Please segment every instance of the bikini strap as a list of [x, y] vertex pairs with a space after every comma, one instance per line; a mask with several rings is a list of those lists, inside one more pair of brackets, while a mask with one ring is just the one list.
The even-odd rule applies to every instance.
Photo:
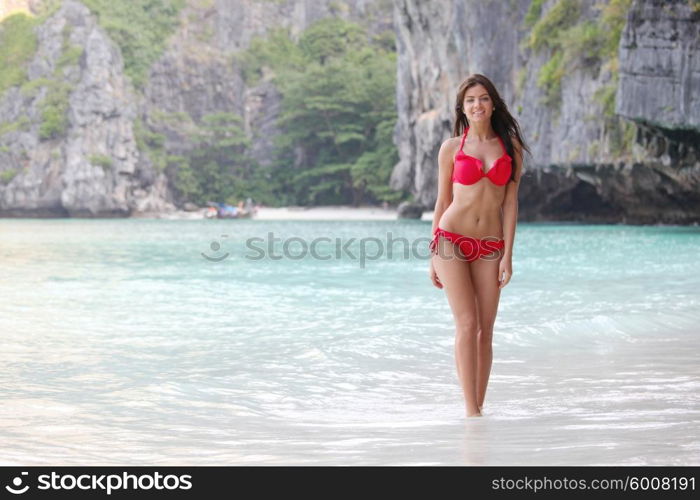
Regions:
[[463, 148], [464, 143], [466, 138], [469, 127], [467, 126], [464, 131], [459, 149], [458, 151], [461, 151]]

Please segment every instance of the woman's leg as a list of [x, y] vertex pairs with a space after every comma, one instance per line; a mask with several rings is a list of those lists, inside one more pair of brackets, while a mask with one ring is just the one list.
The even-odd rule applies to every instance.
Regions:
[[469, 270], [470, 264], [455, 254], [456, 248], [452, 243], [444, 238], [440, 238], [438, 245], [438, 255], [433, 256], [435, 269], [447, 295], [448, 301], [454, 317], [456, 330], [455, 343], [455, 356], [458, 375], [464, 394], [467, 416], [480, 416], [477, 400], [476, 370], [477, 366], [477, 316], [475, 298]]
[[[500, 259], [500, 253], [496, 253], [489, 256], [483, 257], [470, 263], [470, 271], [476, 299], [478, 322], [477, 349], [477, 403], [480, 410], [482, 408], [492, 365], [493, 353], [492, 349], [493, 329], [496, 317], [500, 295], [500, 289], [498, 285], [498, 270]], [[499, 258], [494, 258], [495, 254]]]

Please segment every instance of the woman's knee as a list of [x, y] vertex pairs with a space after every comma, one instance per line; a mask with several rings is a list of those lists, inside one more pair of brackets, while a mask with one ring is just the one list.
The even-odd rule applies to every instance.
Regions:
[[466, 319], [461, 319], [456, 322], [456, 329], [457, 341], [465, 341], [472, 338], [476, 338], [478, 331], [478, 325], [475, 319], [469, 318], [464, 318]]
[[493, 330], [492, 328], [488, 329], [480, 328], [477, 333], [478, 340], [483, 343], [491, 343], [493, 338]]

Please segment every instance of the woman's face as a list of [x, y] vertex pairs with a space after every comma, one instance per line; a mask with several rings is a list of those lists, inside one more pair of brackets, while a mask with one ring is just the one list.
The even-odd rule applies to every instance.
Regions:
[[463, 103], [463, 110], [469, 122], [476, 122], [490, 120], [493, 110], [493, 103], [485, 87], [481, 84], [477, 84], [466, 91]]

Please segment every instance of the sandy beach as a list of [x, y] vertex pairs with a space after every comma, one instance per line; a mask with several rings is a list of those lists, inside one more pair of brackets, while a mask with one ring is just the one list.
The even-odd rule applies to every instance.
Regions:
[[[259, 208], [257, 213], [254, 219], [267, 220], [397, 220], [397, 212], [396, 208], [366, 207], [328, 206], [321, 206], [319, 207], [283, 207], [279, 208], [265, 207]], [[423, 214], [424, 221], [427, 212]], [[430, 218], [432, 218], [432, 212], [430, 212]]]
[[[367, 207], [333, 206], [303, 207], [292, 206], [288, 207], [259, 207], [253, 219], [258, 220], [397, 220], [397, 212], [396, 208]], [[204, 218], [204, 209], [196, 211], [180, 211], [162, 214], [145, 214], [138, 216], [144, 218], [157, 218], [178, 220], [187, 219], [199, 219]], [[421, 220], [432, 221], [433, 213], [425, 211], [422, 216]]]

